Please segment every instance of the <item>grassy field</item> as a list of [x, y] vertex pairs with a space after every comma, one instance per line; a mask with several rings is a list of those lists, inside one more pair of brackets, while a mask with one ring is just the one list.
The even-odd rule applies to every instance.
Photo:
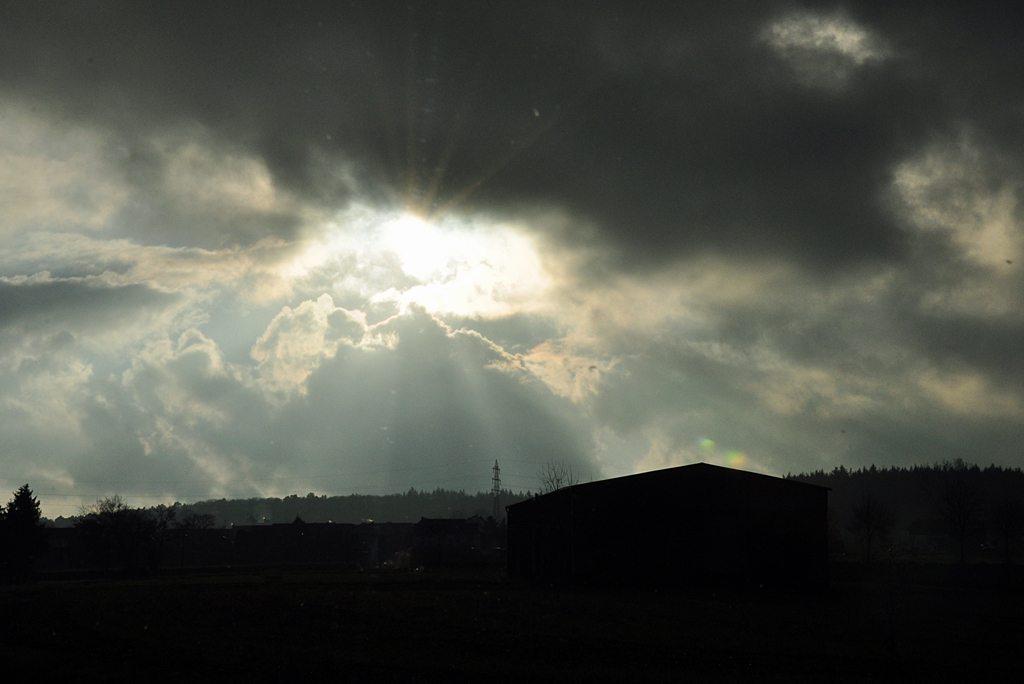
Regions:
[[34, 681], [115, 682], [247, 681], [272, 682], [328, 677], [340, 681], [428, 682], [835, 681], [1001, 681], [1024, 673], [1024, 595], [1017, 580], [999, 583], [940, 581], [923, 572], [878, 572], [868, 580], [847, 569], [827, 589], [811, 592], [752, 590], [553, 589], [510, 584], [499, 574], [379, 574], [272, 570], [39, 583], [0, 591], [3, 630], [0, 651], [6, 671], [34, 672]]

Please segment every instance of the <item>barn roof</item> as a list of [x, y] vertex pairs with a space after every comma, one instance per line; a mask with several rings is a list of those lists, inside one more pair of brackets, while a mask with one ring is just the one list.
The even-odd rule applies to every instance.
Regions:
[[563, 496], [570, 490], [578, 494], [598, 494], [604, 491], [619, 489], [641, 489], [648, 485], [660, 484], [666, 481], [692, 482], [715, 482], [724, 483], [733, 482], [751, 484], [762, 482], [768, 486], [789, 488], [796, 491], [824, 490], [829, 491], [831, 488], [795, 480], [714, 465], [701, 462], [697, 463], [574, 485], [564, 488], [510, 505], [506, 509], [511, 509], [517, 506], [527, 506], [536, 500]]

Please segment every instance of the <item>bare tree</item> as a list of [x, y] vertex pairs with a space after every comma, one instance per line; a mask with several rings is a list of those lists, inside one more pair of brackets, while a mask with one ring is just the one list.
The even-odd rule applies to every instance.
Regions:
[[959, 561], [962, 566], [966, 561], [968, 539], [983, 511], [984, 495], [979, 480], [979, 470], [976, 465], [970, 465], [958, 458], [951, 462], [945, 461], [937, 464], [934, 468], [934, 477], [929, 493], [934, 509], [940, 519], [957, 541], [959, 550]]
[[896, 522], [896, 514], [888, 507], [879, 501], [878, 497], [872, 494], [864, 494], [859, 502], [855, 503], [852, 507], [852, 516], [849, 528], [862, 542], [865, 553], [865, 562], [871, 562], [872, 543], [888, 541]]
[[572, 465], [562, 461], [555, 462], [550, 460], [543, 466], [538, 475], [541, 485], [540, 489], [542, 494], [549, 493], [566, 487], [570, 487], [578, 484], [580, 478], [578, 473], [574, 471]]
[[840, 516], [836, 510], [829, 506], [827, 513], [828, 545], [829, 553], [841, 552], [845, 547], [841, 530]]
[[177, 502], [170, 506], [162, 504], [158, 505], [152, 509], [152, 513], [156, 521], [159, 530], [164, 531], [171, 527], [175, 526], [180, 504]]
[[112, 558], [118, 558], [126, 569], [132, 568], [140, 553], [149, 545], [153, 543], [157, 525], [157, 519], [147, 511], [129, 506], [120, 495], [116, 495], [97, 500], [93, 505], [82, 507], [76, 526], [94, 551], [100, 554], [105, 566], [109, 568]]
[[179, 510], [180, 504], [176, 502], [170, 506], [162, 504], [158, 505], [150, 510], [155, 523], [154, 537], [156, 542], [152, 560], [152, 564], [154, 568], [158, 567], [162, 556], [164, 544], [168, 530], [178, 525], [177, 517]]
[[1019, 498], [1005, 497], [997, 501], [992, 507], [992, 518], [995, 528], [998, 533], [1006, 564], [1010, 566], [1013, 562], [1012, 550], [1014, 546], [1020, 546], [1024, 532], [1024, 506]]
[[194, 511], [190, 511], [183, 516], [179, 524], [179, 527], [192, 530], [200, 530], [211, 529], [216, 526], [216, 518], [213, 514], [207, 513], [198, 513]]
[[193, 510], [189, 510], [186, 514], [182, 516], [178, 526], [182, 531], [180, 553], [180, 565], [183, 567], [185, 563], [185, 549], [189, 536], [193, 538], [193, 547], [199, 544], [201, 539], [200, 531], [211, 529], [216, 526], [216, 518], [213, 514], [207, 513], [198, 513]]

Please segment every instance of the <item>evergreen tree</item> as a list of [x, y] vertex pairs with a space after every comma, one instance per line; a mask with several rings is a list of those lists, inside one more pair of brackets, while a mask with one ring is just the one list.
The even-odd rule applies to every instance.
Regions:
[[18, 581], [26, 578], [35, 558], [46, 550], [47, 542], [41, 519], [41, 512], [38, 500], [34, 497], [29, 485], [25, 484], [16, 491], [4, 511], [0, 524], [0, 556], [5, 577]]

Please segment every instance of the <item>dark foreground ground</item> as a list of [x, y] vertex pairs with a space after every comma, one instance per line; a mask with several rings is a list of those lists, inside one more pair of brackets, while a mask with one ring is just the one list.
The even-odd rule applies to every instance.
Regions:
[[835, 572], [830, 588], [812, 592], [742, 589], [553, 589], [508, 584], [500, 574], [370, 574], [271, 570], [165, 576], [136, 579], [75, 579], [0, 590], [0, 657], [5, 673], [29, 672], [32, 681], [115, 682], [286, 682], [306, 680], [385, 682], [546, 682], [746, 681], [769, 682], [879, 681], [964, 682], [1019, 681], [1024, 672], [1024, 598], [1019, 575], [998, 577], [996, 581], [969, 581], [919, 570], [877, 571], [872, 579], [848, 568]]

